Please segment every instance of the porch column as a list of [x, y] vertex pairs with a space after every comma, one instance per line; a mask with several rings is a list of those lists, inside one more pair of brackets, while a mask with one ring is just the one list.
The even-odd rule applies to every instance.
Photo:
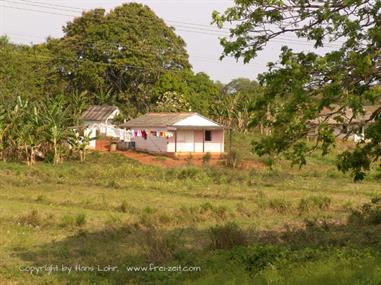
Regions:
[[177, 152], [177, 129], [175, 132], [175, 155]]
[[203, 151], [202, 151], [204, 154], [205, 150], [205, 130], [203, 130]]
[[196, 152], [195, 144], [196, 136], [196, 132], [197, 131], [193, 130], [193, 152]]

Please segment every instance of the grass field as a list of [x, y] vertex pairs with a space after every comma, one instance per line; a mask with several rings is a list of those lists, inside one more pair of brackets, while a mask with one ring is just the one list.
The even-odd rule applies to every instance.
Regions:
[[[246, 170], [230, 169], [222, 166], [210, 167], [196, 167], [190, 166], [173, 169], [142, 165], [119, 155], [92, 153], [85, 163], [67, 162], [56, 167], [43, 163], [30, 167], [15, 163], [0, 163], [0, 284], [336, 284], [381, 284], [380, 215], [377, 199], [367, 208], [361, 206], [380, 194], [381, 186], [376, 170], [363, 183], [353, 183], [351, 178], [337, 171], [332, 158], [312, 157], [308, 166], [300, 170], [291, 168], [284, 162], [277, 163], [272, 170], [265, 168]], [[201, 272], [132, 272], [128, 266], [149, 266], [150, 263], [159, 266], [199, 266]], [[250, 160], [249, 145], [240, 143], [240, 154]], [[72, 272], [62, 272], [62, 266], [72, 266]], [[30, 274], [31, 269], [41, 268], [41, 272]], [[107, 265], [118, 266], [113, 272]]]

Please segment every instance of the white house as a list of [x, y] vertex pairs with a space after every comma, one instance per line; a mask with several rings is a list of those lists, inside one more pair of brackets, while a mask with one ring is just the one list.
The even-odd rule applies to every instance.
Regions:
[[113, 120], [120, 112], [118, 108], [113, 106], [91, 106], [82, 114], [81, 118], [83, 122], [84, 125], [91, 128], [95, 125], [101, 125], [99, 124], [113, 126]]
[[220, 154], [224, 152], [224, 127], [215, 122], [196, 113], [187, 112], [185, 113], [149, 113], [127, 122], [121, 125], [122, 128], [126, 128], [131, 141], [135, 142], [135, 146], [137, 150], [145, 151], [155, 153], [170, 153], [174, 154], [183, 153], [203, 153]]
[[[82, 123], [86, 127], [85, 131], [86, 135], [89, 133], [91, 138], [96, 138], [97, 134], [116, 138], [123, 140], [125, 139], [125, 130], [119, 129], [114, 126], [113, 120], [119, 113], [120, 115], [120, 111], [117, 107], [109, 106], [91, 106], [81, 115]], [[88, 148], [96, 148], [96, 141], [92, 140]]]

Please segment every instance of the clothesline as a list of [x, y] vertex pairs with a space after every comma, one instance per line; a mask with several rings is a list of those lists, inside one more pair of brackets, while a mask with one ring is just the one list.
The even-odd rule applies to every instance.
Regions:
[[142, 129], [138, 130], [132, 129], [131, 130], [127, 130], [127, 137], [131, 137], [129, 138], [136, 137], [141, 137], [145, 139], [146, 139], [150, 136], [151, 137], [157, 137], [164, 138], [168, 139], [174, 136], [174, 134], [173, 132], [165, 131], [160, 131], [148, 129]]

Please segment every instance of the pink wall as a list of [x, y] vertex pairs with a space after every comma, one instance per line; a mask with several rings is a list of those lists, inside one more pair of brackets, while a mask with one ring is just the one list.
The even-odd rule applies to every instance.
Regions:
[[[204, 148], [204, 152], [219, 153], [224, 152], [224, 131], [222, 130], [213, 130], [212, 133], [212, 141], [210, 142], [205, 142]], [[194, 139], [193, 152], [198, 153], [202, 153], [203, 151], [203, 131], [198, 130], [194, 130]], [[168, 152], [175, 152], [175, 139], [174, 137], [169, 140], [168, 148]], [[181, 152], [181, 143], [178, 142], [178, 152]], [[180, 130], [178, 130], [178, 133], [183, 132]]]
[[[166, 153], [167, 151], [167, 138], [158, 137], [154, 137], [150, 135], [148, 135], [146, 140], [142, 137], [133, 137], [132, 136], [131, 141], [135, 142], [136, 146], [136, 149], [142, 151], [146, 151], [156, 153]], [[165, 129], [156, 129], [154, 130], [161, 131], [165, 131]]]
[[[175, 153], [175, 136], [168, 138], [164, 138], [148, 136], [147, 141], [140, 137], [133, 137], [131, 141], [135, 141], [137, 150], [140, 150], [152, 152], [164, 152]], [[188, 152], [203, 153], [203, 131], [197, 130], [192, 131], [190, 130], [178, 130], [178, 135], [177, 152]], [[217, 153], [224, 152], [224, 130], [212, 130], [212, 141], [208, 142], [205, 142], [204, 148], [204, 152]], [[191, 142], [187, 142], [180, 140], [185, 137], [185, 132], [187, 132], [187, 137], [189, 140], [189, 132], [193, 132], [193, 138]]]
[[222, 130], [213, 130], [212, 133], [212, 141], [208, 142], [205, 142], [205, 152], [217, 153], [224, 152], [224, 131]]

